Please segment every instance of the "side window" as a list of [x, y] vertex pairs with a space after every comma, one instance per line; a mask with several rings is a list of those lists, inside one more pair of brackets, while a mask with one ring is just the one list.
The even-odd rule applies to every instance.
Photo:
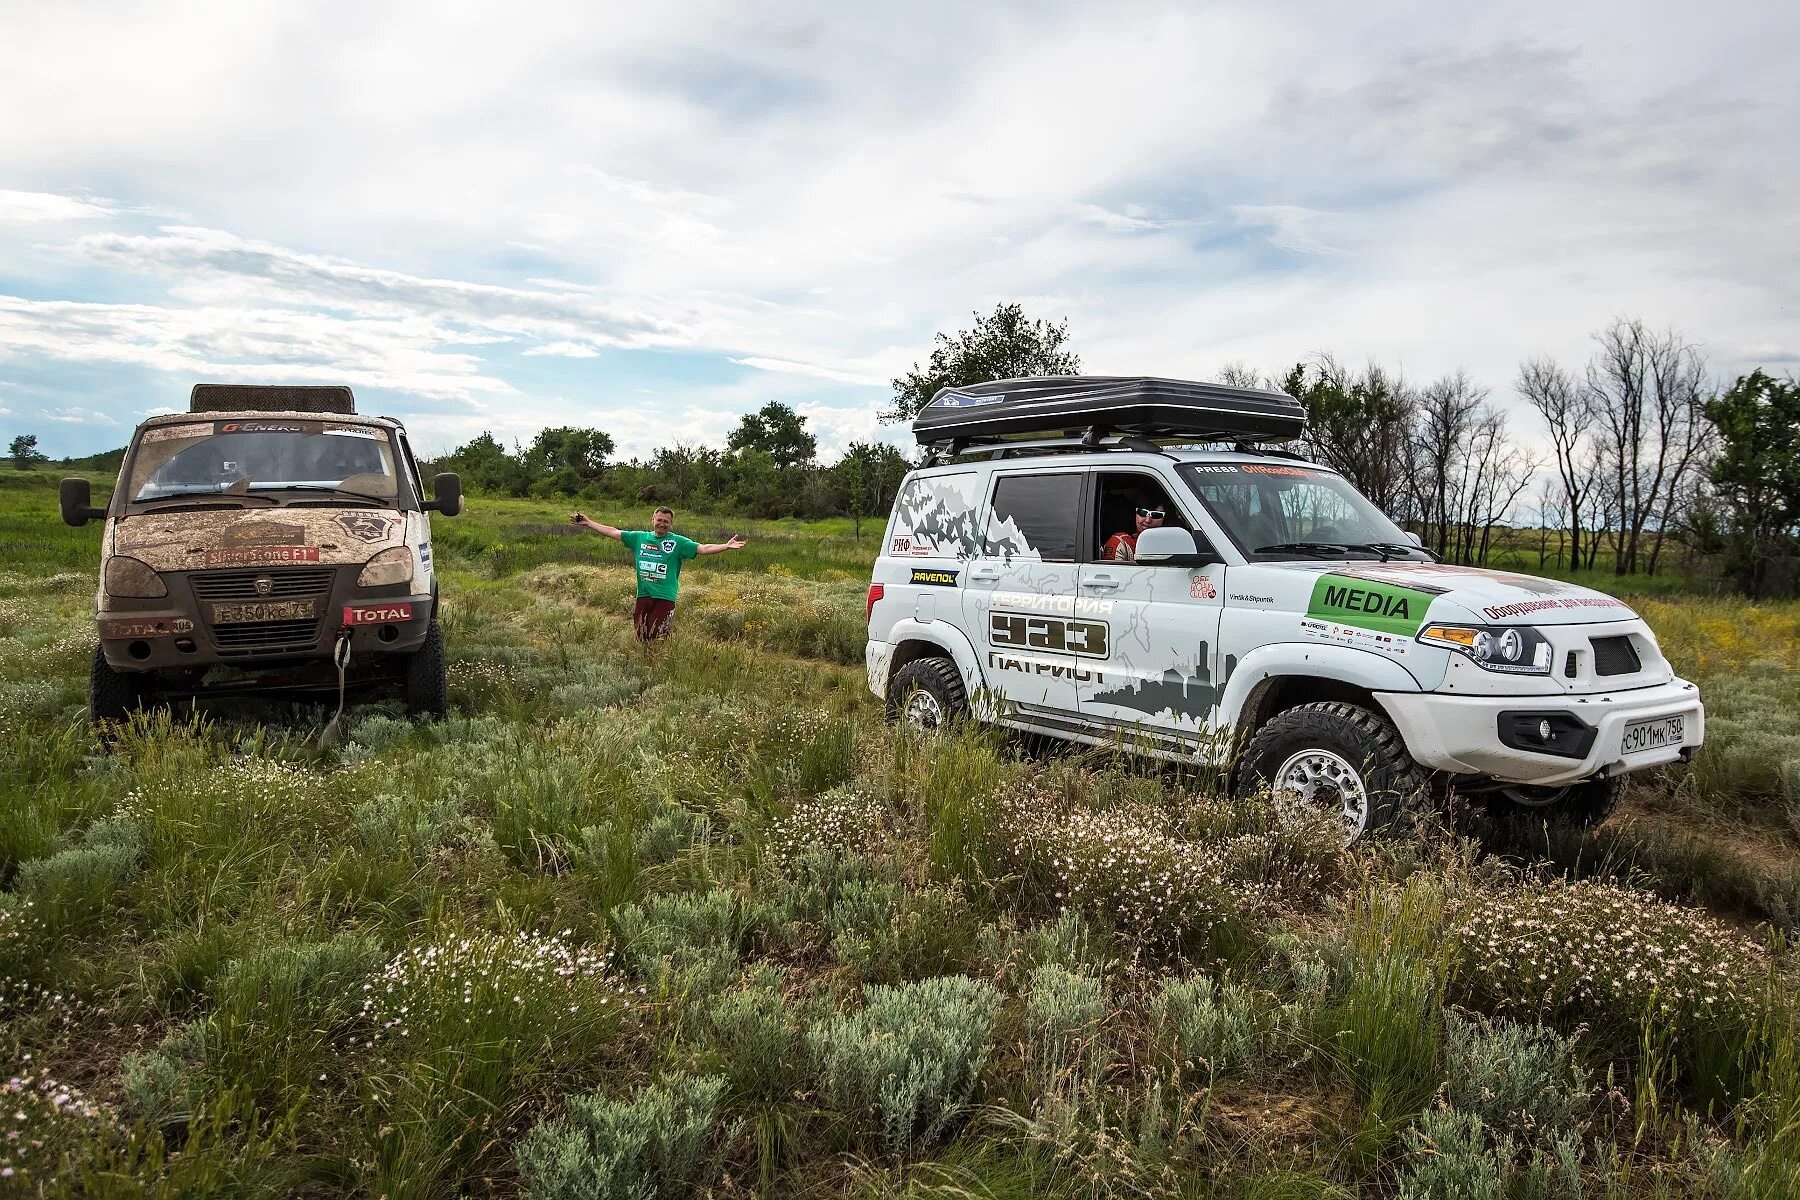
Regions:
[[405, 474], [414, 492], [417, 502], [422, 503], [429, 498], [424, 488], [412, 450], [404, 433], [396, 433], [405, 464]]
[[[1190, 525], [1181, 511], [1174, 506], [1165, 487], [1155, 476], [1141, 472], [1110, 471], [1097, 473], [1095, 493], [1095, 522], [1092, 528], [1093, 545], [1088, 556], [1091, 560], [1126, 557], [1118, 548], [1120, 540], [1131, 543], [1142, 529], [1158, 525], [1185, 529]], [[1109, 547], [1115, 548], [1112, 554], [1107, 553]]]
[[1077, 557], [1080, 520], [1079, 501], [1082, 479], [1079, 473], [1003, 474], [996, 482], [984, 540], [984, 553], [990, 557], [1048, 561], [1074, 561]]

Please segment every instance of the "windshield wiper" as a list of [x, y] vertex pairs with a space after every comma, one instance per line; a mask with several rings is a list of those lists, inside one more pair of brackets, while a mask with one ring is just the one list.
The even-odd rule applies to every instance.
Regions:
[[1424, 554], [1434, 561], [1436, 557], [1432, 552], [1421, 546], [1408, 543], [1380, 542], [1357, 543], [1345, 547], [1351, 550], [1359, 550], [1377, 553], [1383, 562], [1389, 561], [1390, 556], [1417, 553]]
[[397, 497], [385, 497], [330, 485], [295, 483], [297, 484], [270, 485], [270, 490], [298, 490], [327, 492], [372, 503], [380, 507], [391, 508], [396, 506]]
[[1257, 547], [1254, 552], [1259, 554], [1282, 552], [1306, 553], [1322, 557], [1334, 557], [1346, 551], [1351, 547], [1337, 543], [1309, 542], [1284, 542]]
[[[237, 501], [252, 499], [265, 500], [272, 504], [279, 503], [274, 497], [252, 493], [221, 492], [215, 489], [191, 489], [133, 501], [132, 504], [161, 504], [166, 501], [187, 499], [193, 497], [205, 497], [214, 502], [205, 506], [215, 508], [233, 506], [216, 502]], [[201, 507], [193, 504], [184, 504], [177, 507]]]

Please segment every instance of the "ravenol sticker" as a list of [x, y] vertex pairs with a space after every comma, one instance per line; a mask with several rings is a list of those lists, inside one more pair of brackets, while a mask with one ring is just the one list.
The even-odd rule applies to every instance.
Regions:
[[912, 568], [910, 576], [910, 583], [919, 585], [955, 587], [959, 570]]
[[1307, 612], [1308, 616], [1384, 633], [1411, 636], [1417, 633], [1434, 595], [1420, 590], [1326, 573], [1316, 580]]

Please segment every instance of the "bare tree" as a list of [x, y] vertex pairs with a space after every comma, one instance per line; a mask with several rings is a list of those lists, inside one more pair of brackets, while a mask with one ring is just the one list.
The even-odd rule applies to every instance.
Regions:
[[1419, 394], [1410, 440], [1411, 466], [1407, 478], [1426, 544], [1443, 557], [1455, 557], [1454, 532], [1465, 518], [1469, 456], [1467, 450], [1486, 394], [1460, 371], [1432, 383]]
[[1226, 386], [1250, 389], [1259, 389], [1269, 386], [1258, 372], [1246, 364], [1234, 360], [1223, 365], [1216, 373], [1216, 382]]
[[[1585, 390], [1607, 438], [1619, 524], [1616, 574], [1634, 573], [1639, 569], [1645, 532], [1654, 523], [1658, 542], [1684, 478], [1704, 447], [1704, 432], [1692, 428], [1700, 421], [1705, 371], [1699, 352], [1670, 331], [1659, 334], [1646, 329], [1641, 321], [1620, 319], [1595, 336], [1601, 348], [1587, 368]], [[1652, 550], [1643, 563], [1653, 570], [1658, 551]]]
[[1515, 445], [1505, 435], [1505, 416], [1491, 406], [1483, 405], [1477, 415], [1466, 453], [1472, 464], [1466, 502], [1462, 561], [1484, 564], [1488, 561], [1494, 528], [1511, 518], [1515, 504], [1542, 462]]
[[1571, 374], [1547, 358], [1533, 358], [1521, 364], [1515, 387], [1545, 422], [1550, 434], [1557, 477], [1563, 496], [1562, 512], [1567, 523], [1570, 562], [1578, 568], [1582, 562], [1583, 535], [1582, 514], [1597, 477], [1597, 460], [1592, 451], [1590, 431], [1594, 418], [1589, 395]]
[[1347, 370], [1326, 353], [1294, 366], [1281, 382], [1282, 389], [1300, 399], [1307, 407], [1307, 431], [1300, 443], [1302, 451], [1335, 469], [1392, 518], [1403, 522], [1414, 517], [1413, 494], [1407, 464], [1418, 397], [1403, 379], [1372, 363], [1359, 374]]

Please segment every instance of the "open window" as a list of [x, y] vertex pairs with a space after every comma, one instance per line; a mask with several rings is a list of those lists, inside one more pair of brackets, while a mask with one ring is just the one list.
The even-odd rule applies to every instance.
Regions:
[[[1093, 544], [1089, 546], [1087, 556], [1090, 561], [1128, 561], [1138, 533], [1148, 527], [1192, 528], [1191, 523], [1174, 504], [1162, 482], [1151, 474], [1135, 471], [1102, 471], [1096, 473], [1094, 491], [1095, 519], [1092, 529]], [[1196, 539], [1205, 545], [1205, 535], [1197, 532]]]

